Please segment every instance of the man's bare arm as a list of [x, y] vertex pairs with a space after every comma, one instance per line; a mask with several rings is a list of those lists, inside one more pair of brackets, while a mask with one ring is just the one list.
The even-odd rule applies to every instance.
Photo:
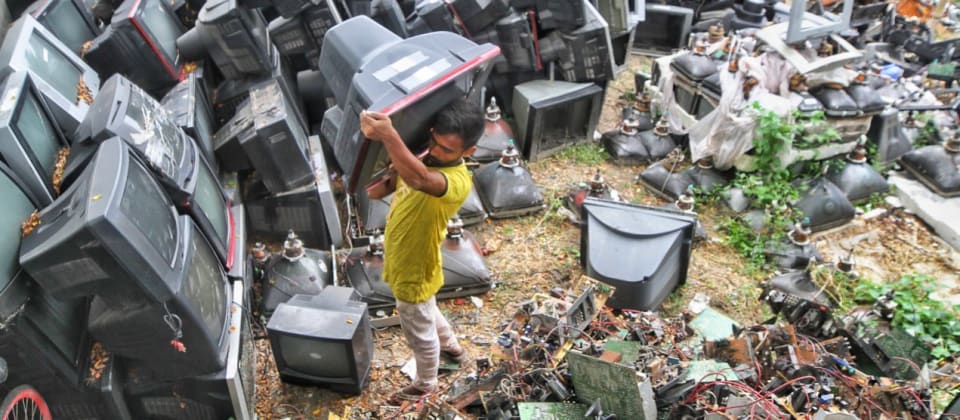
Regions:
[[447, 188], [447, 181], [444, 175], [438, 172], [429, 170], [426, 165], [417, 158], [406, 146], [398, 133], [393, 126], [388, 115], [368, 111], [361, 114], [361, 129], [365, 137], [373, 141], [380, 141], [384, 146], [398, 175], [412, 188], [438, 197], [443, 195]]

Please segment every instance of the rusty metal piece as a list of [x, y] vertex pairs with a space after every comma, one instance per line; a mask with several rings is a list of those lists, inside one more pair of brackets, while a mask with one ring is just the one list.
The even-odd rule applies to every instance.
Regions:
[[66, 165], [71, 149], [67, 146], [60, 149], [56, 160], [52, 177], [52, 185], [55, 195], [59, 196], [61, 192], [61, 186]]
[[36, 228], [41, 224], [40, 214], [38, 210], [35, 210], [30, 216], [27, 220], [21, 223], [21, 233], [22, 237], [26, 237]]

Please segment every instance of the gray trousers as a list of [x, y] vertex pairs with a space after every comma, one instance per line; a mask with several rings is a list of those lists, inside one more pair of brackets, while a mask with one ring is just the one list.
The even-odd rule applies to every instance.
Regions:
[[440, 352], [447, 351], [458, 352], [461, 348], [449, 323], [442, 314], [437, 306], [435, 296], [422, 303], [409, 303], [397, 300], [396, 305], [405, 338], [415, 357], [417, 372], [414, 384], [419, 389], [430, 392], [436, 390]]

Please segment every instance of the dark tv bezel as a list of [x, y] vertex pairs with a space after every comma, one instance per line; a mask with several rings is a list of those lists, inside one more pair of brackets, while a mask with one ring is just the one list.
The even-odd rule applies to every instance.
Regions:
[[[234, 263], [234, 250], [236, 246], [234, 234], [236, 222], [230, 210], [232, 206], [219, 182], [219, 177], [203, 156], [198, 154], [196, 158], [197, 162], [196, 171], [190, 184], [191, 188], [188, 192], [187, 199], [180, 203], [174, 203], [179, 208], [190, 214], [204, 236], [210, 242], [215, 254], [223, 265], [226, 270], [230, 270]], [[196, 202], [196, 191], [199, 184], [200, 171], [206, 169], [224, 202], [224, 219], [227, 224], [226, 238], [219, 238], [211, 220]]]
[[[73, 5], [83, 19], [83, 23], [92, 33], [94, 38], [102, 32], [97, 23], [92, 13], [83, 0], [40, 0], [29, 7], [26, 12], [43, 25], [46, 18], [55, 5], [63, 2], [67, 2]], [[54, 28], [47, 28], [56, 35]], [[81, 51], [73, 51], [78, 55]]]
[[589, 97], [593, 97], [588, 123], [592, 121], [598, 121], [604, 100], [605, 90], [594, 84], [590, 86], [584, 86], [583, 89], [540, 101], [528, 103], [527, 115], [528, 119], [522, 143], [523, 153], [527, 160], [531, 162], [547, 157], [569, 146], [586, 142], [591, 140], [593, 133], [596, 129], [597, 123], [587, 126], [584, 137], [578, 141], [564, 142], [554, 147], [546, 149], [541, 148], [543, 138], [542, 133], [547, 124], [542, 117], [543, 113], [555, 107], [562, 106], [574, 99], [579, 101]]
[[[288, 365], [282, 353], [275, 355], [277, 370], [283, 379], [287, 381], [315, 384], [320, 384], [333, 390], [351, 393], [356, 393], [364, 387], [369, 381], [369, 366], [366, 372], [359, 372], [356, 358], [352, 349], [352, 344], [358, 334], [364, 334], [364, 328], [371, 329], [370, 318], [368, 310], [363, 310], [360, 321], [358, 322], [353, 335], [348, 339], [332, 339], [324, 337], [319, 337], [287, 331], [282, 331], [275, 329], [268, 329], [268, 333], [271, 347], [280, 348], [279, 340], [281, 335], [302, 339], [308, 341], [317, 341], [334, 342], [342, 345], [350, 364], [350, 372], [348, 377], [334, 378], [311, 375], [298, 371]], [[327, 313], [344, 312], [333, 308], [292, 305], [302, 309], [313, 311], [318, 314]], [[291, 305], [285, 302], [282, 306]], [[278, 312], [274, 312], [275, 317]]]
[[[47, 254], [85, 237], [95, 238], [100, 247], [75, 248], [86, 257], [98, 262], [109, 257], [111, 266], [105, 269], [105, 278], [88, 281], [81, 287], [66, 287], [56, 281], [45, 285], [45, 281], [38, 280], [55, 298], [64, 299], [94, 295], [107, 296], [112, 299], [125, 300], [128, 296], [145, 297], [162, 303], [173, 297], [169, 285], [183, 268], [184, 238], [191, 217], [178, 215], [174, 204], [167, 195], [161, 195], [160, 200], [166, 202], [178, 233], [172, 261], [165, 261], [149, 240], [119, 208], [132, 165], [139, 165], [152, 180], [152, 171], [138, 159], [137, 153], [122, 140], [117, 138], [102, 143], [93, 159], [75, 183], [40, 214], [43, 223], [25, 238], [21, 246], [20, 263], [36, 279], [53, 278], [45, 272], [54, 268], [45, 264], [53, 258]], [[40, 259], [37, 267], [31, 267], [31, 259]], [[116, 237], [125, 238], [125, 244], [117, 244]], [[97, 185], [93, 183], [98, 180], [106, 180]], [[164, 188], [157, 182], [157, 188]], [[99, 195], [100, 199], [90, 199]], [[126, 280], [132, 284], [122, 284]]]
[[8, 29], [0, 49], [0, 78], [4, 78], [14, 71], [23, 71], [29, 73], [37, 87], [43, 94], [49, 107], [53, 112], [61, 129], [65, 132], [72, 132], [83, 119], [90, 106], [77, 98], [65, 98], [51, 85], [45, 80], [41, 78], [31, 69], [25, 65], [25, 48], [31, 36], [39, 36], [60, 52], [62, 56], [72, 63], [79, 71], [81, 77], [77, 84], [82, 80], [89, 89], [91, 96], [96, 96], [99, 91], [100, 83], [99, 74], [74, 53], [51, 32], [29, 15], [24, 15], [19, 19]]
[[[219, 170], [219, 166], [215, 159], [215, 147], [214, 136], [218, 129], [215, 116], [201, 78], [196, 72], [191, 72], [164, 96], [160, 102], [162, 108], [169, 112], [174, 123], [193, 139], [215, 172]], [[211, 130], [207, 135], [205, 140], [201, 133], [200, 115], [207, 115]]]
[[166, 55], [159, 44], [155, 34], [150, 28], [142, 19], [143, 11], [148, 2], [153, 1], [157, 1], [163, 9], [175, 23], [181, 31], [180, 35], [182, 36], [185, 30], [176, 14], [172, 11], [164, 1], [158, 0], [127, 0], [132, 2], [128, 10], [122, 5], [116, 9], [111, 26], [123, 20], [128, 20], [147, 44], [152, 52], [160, 61], [165, 71], [175, 80], [180, 80], [181, 75], [180, 66], [177, 56], [171, 57]]
[[[25, 72], [13, 72], [0, 87], [1, 100], [0, 109], [0, 158], [5, 161], [10, 170], [16, 171], [22, 187], [30, 188], [31, 197], [39, 200], [38, 204], [40, 208], [49, 205], [55, 198], [52, 181], [53, 174], [42, 174], [35, 154], [28, 146], [22, 143], [23, 135], [15, 123], [21, 115], [26, 100], [31, 95], [35, 98], [41, 113], [53, 126], [56, 142], [60, 144], [60, 148], [67, 147], [69, 143], [61, 131], [54, 116], [47, 105], [43, 95], [33, 82], [29, 74]], [[16, 101], [8, 107], [7, 101]]]

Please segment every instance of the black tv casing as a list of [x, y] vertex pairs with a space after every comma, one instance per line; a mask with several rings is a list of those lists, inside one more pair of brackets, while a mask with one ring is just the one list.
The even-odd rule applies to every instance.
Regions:
[[[325, 289], [317, 296], [297, 295], [287, 302], [278, 306], [267, 326], [279, 373], [283, 381], [326, 386], [339, 392], [359, 395], [369, 379], [370, 362], [373, 355], [373, 337], [366, 303], [355, 300], [350, 289], [332, 286]], [[324, 340], [342, 343], [344, 351], [348, 351], [352, 360], [349, 377], [345, 378], [321, 378], [297, 371], [286, 362], [280, 342], [282, 334], [308, 340]], [[350, 294], [345, 293], [337, 289], [346, 289]]]
[[[577, 83], [543, 80], [535, 80], [518, 85], [514, 88], [512, 108], [517, 127], [515, 134], [519, 139], [519, 147], [527, 161], [534, 161], [548, 156], [569, 146], [591, 140], [599, 120], [605, 93], [604, 89], [592, 83]], [[582, 101], [590, 101], [589, 106], [578, 112], [573, 110], [563, 113], [566, 118], [580, 116], [582, 120], [571, 118], [564, 121], [545, 121], [548, 112], [567, 106], [575, 106]], [[551, 127], [556, 127], [565, 124], [565, 135], [555, 138], [546, 138], [544, 131]], [[549, 90], [543, 95], [533, 96], [543, 90]]]
[[25, 15], [12, 24], [4, 36], [2, 46], [0, 46], [0, 80], [15, 71], [26, 71], [30, 74], [34, 83], [43, 94], [63, 133], [72, 133], [83, 119], [90, 105], [76, 96], [66, 97], [55, 89], [51, 81], [45, 80], [29, 67], [26, 61], [26, 47], [31, 36], [38, 36], [75, 66], [80, 76], [77, 85], [82, 81], [89, 90], [90, 95], [94, 97], [98, 94], [101, 80], [96, 71], [92, 68], [31, 16]]
[[[217, 263], [215, 254], [212, 269], [216, 270], [215, 277], [218, 284], [211, 286], [223, 292], [222, 307], [195, 308], [184, 294], [198, 252], [205, 252], [198, 247], [211, 247], [195, 225], [190, 221], [184, 237], [184, 251], [178, 255], [182, 269], [171, 277], [167, 284], [172, 297], [162, 302], [141, 301], [130, 299], [120, 302], [108, 302], [96, 295], [91, 303], [88, 328], [92, 337], [102, 342], [105, 349], [122, 358], [139, 362], [143, 369], [159, 380], [179, 380], [217, 372], [225, 367], [227, 353], [229, 349], [228, 340], [232, 299], [231, 286], [227, 280], [223, 267]], [[175, 338], [170, 326], [165, 323], [164, 317], [169, 312], [178, 316], [182, 322], [182, 336], [178, 340], [185, 345], [185, 352], [178, 351], [170, 341]], [[217, 330], [209, 331], [204, 324], [203, 309], [223, 311], [223, 324]]]
[[581, 232], [580, 259], [585, 274], [616, 288], [615, 296], [608, 300], [606, 304], [614, 308], [624, 308], [646, 311], [656, 309], [676, 287], [684, 283], [686, 279], [696, 221], [696, 217], [682, 212], [592, 198], [586, 198], [583, 203]]
[[225, 122], [214, 135], [214, 151], [221, 170], [234, 172], [252, 169], [251, 163], [241, 145], [241, 138], [245, 140], [257, 134], [253, 128], [253, 117], [249, 100], [244, 100], [237, 108], [232, 118]]
[[251, 77], [264, 77], [269, 75], [272, 70], [274, 51], [270, 41], [265, 19], [260, 10], [244, 8], [239, 0], [210, 0], [205, 3], [198, 15], [196, 25], [177, 40], [177, 45], [184, 59], [193, 60], [209, 54], [225, 79], [236, 80]]
[[[25, 12], [29, 14], [53, 33], [76, 54], [80, 54], [83, 43], [94, 38], [102, 32], [97, 23], [92, 11], [84, 0], [43, 0], [35, 1]], [[79, 17], [79, 22], [89, 33], [85, 35], [89, 39], [83, 39], [76, 43], [63, 39], [68, 37], [61, 31], [62, 29], [56, 22], [47, 22], [47, 20], [53, 18], [51, 14], [57, 6], [65, 3], [71, 5], [77, 14], [74, 16]], [[75, 34], [81, 36], [85, 34]]]
[[61, 131], [43, 96], [26, 72], [14, 72], [0, 86], [0, 135], [0, 160], [7, 164], [35, 200], [39, 200], [38, 205], [42, 207], [48, 205], [54, 200], [56, 193], [53, 188], [53, 173], [42, 173], [36, 152], [27, 145], [20, 142], [23, 134], [15, 123], [22, 113], [25, 102], [33, 97], [42, 117], [49, 122], [53, 131], [53, 141], [59, 144], [58, 150], [70, 145]]
[[247, 182], [244, 194], [245, 209], [250, 236], [262, 237], [269, 240], [285, 236], [292, 229], [307, 247], [322, 249], [328, 249], [332, 246], [340, 247], [343, 242], [343, 229], [331, 185], [329, 172], [326, 166], [324, 155], [317, 136], [312, 136], [308, 139], [314, 176], [312, 182], [302, 187], [278, 194], [272, 194], [259, 182]]
[[[20, 265], [46, 290], [57, 299], [66, 299], [96, 295], [111, 301], [146, 300], [165, 302], [174, 296], [168, 285], [183, 269], [183, 253], [186, 246], [185, 236], [191, 222], [188, 215], [179, 216], [172, 202], [162, 191], [162, 187], [154, 181], [149, 170], [137, 158], [135, 152], [120, 139], [112, 139], [102, 143], [93, 159], [74, 184], [40, 213], [41, 224], [23, 239], [20, 250]], [[167, 262], [151, 239], [141, 232], [134, 221], [121, 211], [122, 197], [126, 191], [127, 179], [137, 173], [156, 188], [156, 203], [140, 202], [136, 204], [162, 206], [169, 217], [176, 236], [172, 240], [175, 249], [163, 251], [172, 255]]]
[[645, 20], [638, 23], [634, 29], [634, 41], [631, 47], [632, 52], [638, 54], [663, 55], [671, 53], [676, 50], [684, 48], [687, 44], [687, 38], [690, 34], [694, 13], [694, 9], [671, 5], [646, 3], [645, 8]]
[[277, 81], [271, 80], [253, 88], [250, 93], [250, 104], [253, 117], [253, 128], [256, 132], [255, 136], [240, 139], [240, 144], [251, 163], [270, 192], [277, 194], [306, 185], [313, 180], [313, 171], [308, 156], [307, 134], [301, 124], [296, 118], [297, 111]]
[[272, 80], [279, 83], [289, 101], [297, 110], [296, 115], [302, 126], [307, 127], [302, 114], [302, 101], [297, 89], [297, 78], [286, 59], [276, 51], [276, 47], [270, 45], [270, 49], [273, 51], [271, 72], [265, 76], [258, 76], [239, 79], [227, 79], [220, 83], [215, 90], [212, 97], [213, 109], [217, 124], [223, 125], [234, 116], [241, 104], [248, 99], [250, 91], [257, 86]]
[[123, 75], [145, 90], [159, 96], [178, 82], [181, 72], [179, 57], [170, 55], [162, 50], [156, 36], [142, 20], [144, 7], [160, 7], [169, 19], [173, 21], [182, 34], [183, 28], [174, 12], [161, 0], [125, 0], [115, 11], [111, 22], [86, 50], [83, 59], [102, 76], [106, 78], [118, 73]]
[[219, 169], [214, 152], [214, 134], [219, 127], [216, 123], [202, 75], [192, 71], [160, 100], [161, 107], [168, 112], [170, 119], [188, 135], [193, 139], [203, 155], [215, 170]]

